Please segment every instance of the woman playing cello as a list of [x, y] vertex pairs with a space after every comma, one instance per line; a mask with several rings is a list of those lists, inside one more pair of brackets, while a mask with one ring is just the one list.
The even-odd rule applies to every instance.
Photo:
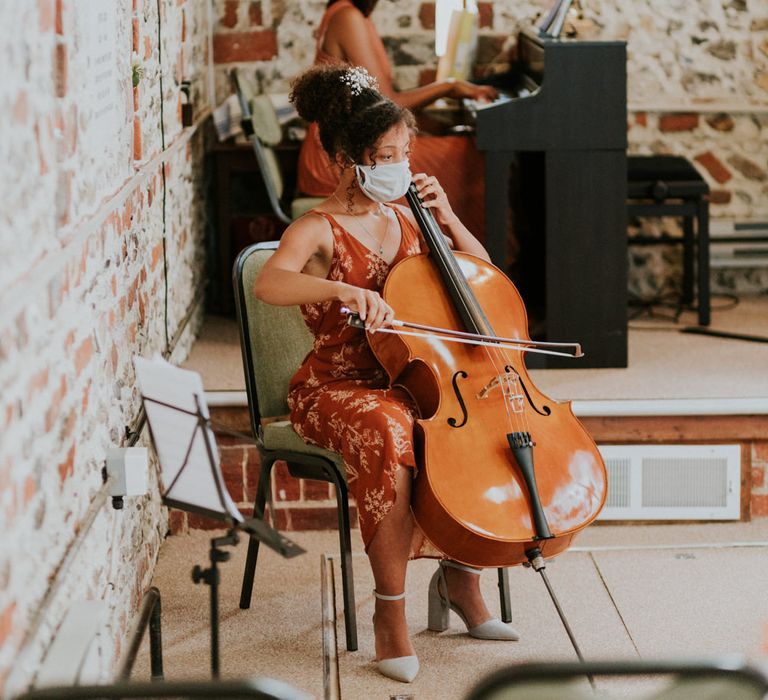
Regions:
[[422, 173], [410, 174], [408, 156], [415, 125], [411, 112], [383, 96], [365, 70], [341, 66], [317, 66], [296, 78], [291, 96], [301, 117], [317, 125], [322, 145], [341, 173], [341, 180], [326, 201], [294, 223], [284, 232], [278, 249], [265, 266], [254, 287], [255, 296], [267, 303], [298, 306], [315, 337], [314, 345], [291, 383], [289, 397], [293, 427], [305, 440], [343, 454], [348, 482], [357, 504], [362, 535], [375, 583], [376, 612], [374, 624], [378, 670], [388, 677], [410, 683], [419, 667], [408, 633], [404, 596], [406, 566], [409, 558], [428, 556], [442, 560], [430, 586], [430, 629], [445, 630], [449, 607], [460, 615], [472, 636], [484, 639], [516, 640], [517, 632], [490, 614], [480, 594], [478, 571], [443, 558], [415, 524], [410, 510], [412, 477], [416, 466], [412, 434], [416, 408], [404, 389], [389, 387], [386, 374], [369, 348], [364, 331], [349, 325], [340, 308], [347, 307], [358, 314], [370, 333], [392, 322], [393, 311], [379, 293], [391, 267], [402, 259], [421, 252], [423, 243], [411, 211], [392, 202], [402, 197], [413, 180], [425, 205], [450, 237], [452, 248], [489, 260], [486, 251], [457, 218], [436, 178]]

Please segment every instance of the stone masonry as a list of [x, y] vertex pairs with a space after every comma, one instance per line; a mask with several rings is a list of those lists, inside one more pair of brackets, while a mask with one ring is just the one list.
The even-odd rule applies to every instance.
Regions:
[[[758, 0], [617, 0], [580, 0], [570, 19], [582, 37], [626, 40], [628, 48], [628, 126], [629, 152], [639, 154], [679, 154], [691, 159], [712, 188], [711, 215], [713, 219], [768, 221], [768, 8]], [[287, 2], [280, 0], [215, 0], [214, 56], [216, 63], [216, 88], [219, 101], [228, 94], [227, 71], [237, 65], [243, 84], [252, 91], [288, 92], [291, 78], [314, 61], [314, 34], [326, 0]], [[434, 45], [435, 3], [418, 0], [380, 0], [372, 16], [390, 54], [396, 84], [403, 89], [434, 79]], [[479, 11], [478, 72], [504, 67], [520, 26], [535, 21], [551, 4], [551, 0], [523, 0], [516, 2], [476, 2]], [[663, 290], [670, 284], [679, 286], [679, 279], [669, 280], [671, 262], [679, 270], [679, 250], [670, 252], [665, 247], [633, 251], [629, 262], [640, 269], [630, 277], [633, 291]], [[768, 269], [723, 270], [713, 276], [714, 291], [759, 293], [768, 288]], [[674, 230], [675, 221], [662, 224]]]

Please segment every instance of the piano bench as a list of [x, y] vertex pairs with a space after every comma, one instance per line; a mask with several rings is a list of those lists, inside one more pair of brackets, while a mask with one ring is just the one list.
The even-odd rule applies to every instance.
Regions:
[[629, 239], [629, 244], [656, 244], [683, 243], [683, 279], [682, 304], [692, 305], [694, 300], [694, 266], [696, 270], [698, 298], [697, 308], [699, 325], [706, 326], [710, 324], [709, 255], [709, 219], [708, 202], [709, 186], [693, 165], [685, 157], [664, 155], [644, 156], [627, 156], [627, 215], [638, 217], [678, 216], [683, 218], [683, 237], [661, 237], [636, 236]]

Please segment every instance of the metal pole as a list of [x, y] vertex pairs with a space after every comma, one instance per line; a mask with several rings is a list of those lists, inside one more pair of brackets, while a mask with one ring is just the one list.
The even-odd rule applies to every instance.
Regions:
[[162, 648], [161, 601], [159, 590], [153, 588], [149, 590], [157, 590], [157, 598], [150, 617], [149, 626], [150, 661], [151, 665], [151, 680], [163, 680], [164, 676]]
[[211, 550], [211, 559], [212, 565], [209, 571], [210, 577], [209, 581], [210, 589], [210, 613], [211, 635], [211, 673], [213, 679], [219, 679], [219, 630], [218, 619], [218, 588], [219, 572], [217, 566], [217, 551], [214, 545]]
[[160, 591], [155, 587], [150, 587], [144, 595], [138, 615], [129, 636], [129, 643], [118, 667], [117, 676], [119, 680], [129, 680], [141, 642], [148, 625], [150, 632], [149, 636], [151, 665], [151, 676], [153, 680], [163, 680], [162, 642], [161, 637], [161, 604]]
[[[540, 573], [559, 616], [573, 647], [577, 657], [582, 664], [586, 661], [583, 656], [565, 615], [561, 607], [549, 580], [545, 572], [546, 565], [540, 550], [537, 547], [526, 552], [531, 566], [536, 572]], [[586, 674], [589, 681], [593, 688], [596, 688], [593, 676], [589, 674]]]

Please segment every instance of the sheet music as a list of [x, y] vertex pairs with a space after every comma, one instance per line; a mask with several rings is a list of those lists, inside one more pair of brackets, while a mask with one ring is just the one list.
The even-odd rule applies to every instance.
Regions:
[[[197, 415], [190, 415], [181, 411], [197, 412], [196, 396], [203, 416], [209, 417], [201, 378], [198, 373], [178, 368], [157, 356], [151, 360], [136, 356], [134, 362], [137, 379], [161, 468], [163, 497], [220, 513], [239, 522], [244, 521], [226, 487], [220, 468], [220, 459], [213, 431], [208, 427], [199, 427]], [[213, 454], [213, 464], [211, 464], [203, 435], [205, 429]], [[158, 401], [169, 405], [165, 406], [152, 401]]]

